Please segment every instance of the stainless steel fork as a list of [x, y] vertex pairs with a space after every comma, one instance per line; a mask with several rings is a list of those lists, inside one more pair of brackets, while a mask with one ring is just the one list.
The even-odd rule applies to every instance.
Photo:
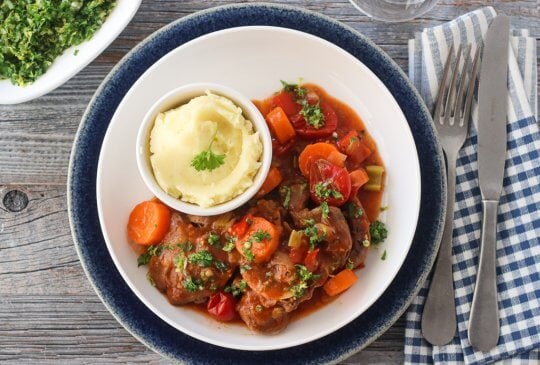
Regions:
[[[451, 341], [454, 336], [456, 328], [456, 317], [452, 270], [452, 240], [455, 194], [456, 164], [458, 154], [467, 136], [472, 102], [475, 88], [479, 62], [479, 49], [476, 49], [474, 59], [470, 68], [469, 61], [471, 53], [471, 44], [466, 49], [462, 67], [462, 46], [458, 48], [455, 62], [452, 67], [452, 61], [454, 57], [454, 47], [452, 46], [444, 67], [442, 79], [437, 98], [433, 118], [442, 147], [446, 156], [447, 178], [447, 204], [446, 217], [442, 239], [428, 294], [423, 312], [421, 325], [424, 338], [433, 345], [444, 345]], [[447, 81], [450, 74], [450, 84], [447, 87]]]

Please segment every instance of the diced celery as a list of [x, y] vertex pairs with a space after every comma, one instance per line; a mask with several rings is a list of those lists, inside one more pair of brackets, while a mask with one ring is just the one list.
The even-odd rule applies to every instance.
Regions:
[[292, 248], [297, 248], [301, 246], [302, 240], [303, 233], [304, 232], [300, 231], [293, 230], [290, 235], [288, 243], [288, 246]]
[[375, 191], [377, 192], [382, 190], [383, 183], [384, 167], [375, 165], [365, 166], [365, 169], [368, 175], [369, 179], [367, 183], [364, 187], [365, 190], [370, 191]]

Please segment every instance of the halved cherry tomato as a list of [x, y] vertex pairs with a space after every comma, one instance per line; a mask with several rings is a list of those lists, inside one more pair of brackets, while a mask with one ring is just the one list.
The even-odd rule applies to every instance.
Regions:
[[350, 161], [354, 163], [361, 163], [368, 157], [372, 154], [372, 150], [368, 147], [364, 141], [358, 134], [356, 131], [351, 131], [340, 139], [337, 143], [338, 148], [348, 156]]
[[290, 121], [293, 125], [298, 135], [304, 138], [309, 139], [314, 139], [326, 137], [330, 136], [336, 129], [338, 123], [338, 119], [337, 115], [332, 107], [327, 103], [321, 100], [320, 105], [321, 109], [324, 116], [324, 125], [320, 128], [316, 128], [308, 124], [301, 113], [296, 114], [290, 118]]
[[316, 249], [307, 253], [306, 258], [305, 256], [304, 264], [308, 270], [312, 272], [316, 271], [319, 265], [318, 259], [319, 249], [319, 248]]
[[351, 191], [351, 182], [349, 174], [346, 169], [332, 164], [323, 159], [319, 159], [311, 164], [310, 179], [310, 193], [312, 200], [318, 204], [325, 201], [330, 205], [337, 206], [343, 205], [349, 198]]
[[295, 100], [295, 96], [290, 92], [281, 91], [281, 92], [275, 95], [272, 99], [272, 103], [276, 106], [281, 107], [287, 116], [291, 116], [296, 114], [300, 111], [301, 107]]
[[240, 220], [230, 227], [229, 232], [230, 234], [239, 238], [243, 237], [252, 223], [253, 216], [250, 214], [248, 214], [243, 217]]
[[207, 308], [208, 312], [218, 320], [224, 322], [232, 320], [235, 316], [236, 312], [235, 311], [236, 301], [231, 293], [219, 292], [210, 297], [207, 304]]

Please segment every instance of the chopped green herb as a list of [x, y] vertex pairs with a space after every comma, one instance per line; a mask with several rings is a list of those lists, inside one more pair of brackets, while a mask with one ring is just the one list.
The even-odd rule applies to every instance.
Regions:
[[194, 253], [189, 256], [189, 262], [195, 264], [196, 264], [202, 267], [210, 267], [213, 261], [213, 257], [212, 254], [208, 251], [207, 250], [203, 250], [198, 252]]
[[220, 242], [220, 237], [219, 235], [214, 233], [210, 233], [208, 236], [208, 243], [213, 246], [218, 245]]
[[378, 244], [382, 242], [387, 238], [388, 232], [386, 227], [385, 224], [379, 221], [375, 221], [370, 224], [370, 230], [371, 242], [374, 244]]
[[202, 290], [204, 288], [198, 280], [190, 277], [188, 277], [183, 281], [183, 285], [185, 289], [189, 292], [194, 292], [198, 290]]
[[148, 247], [146, 252], [140, 255], [139, 256], [137, 260], [138, 266], [141, 266], [146, 265], [149, 263], [152, 256], [156, 256], [160, 254], [163, 248], [163, 245], [152, 245]]
[[261, 242], [265, 240], [270, 240], [272, 237], [268, 232], [263, 230], [259, 229], [252, 235], [253, 240], [257, 242]]
[[329, 207], [327, 202], [325, 201], [324, 200], [321, 204], [322, 217], [323, 219], [328, 218], [329, 214]]
[[283, 199], [283, 203], [282, 203], [284, 208], [286, 209], [290, 208], [289, 207], [291, 196], [291, 188], [288, 186], [282, 186], [279, 188], [279, 192]]
[[186, 241], [178, 244], [178, 247], [183, 250], [181, 251], [187, 252], [192, 250], [193, 246], [193, 245], [190, 241]]
[[234, 249], [236, 240], [236, 237], [228, 235], [226, 235], [226, 242], [225, 246], [222, 247], [223, 251], [230, 252]]
[[193, 158], [190, 165], [198, 171], [208, 170], [211, 171], [219, 167], [224, 164], [225, 155], [221, 154], [215, 154], [211, 149], [212, 145], [215, 140], [215, 137], [217, 133], [217, 129], [216, 129], [209, 145], [206, 150], [201, 152]]
[[353, 262], [349, 257], [346, 264], [346, 268], [350, 270], [354, 269], [354, 264]]
[[252, 269], [251, 265], [247, 264], [245, 264], [240, 267], [240, 272], [243, 273], [246, 271], [250, 270]]
[[381, 206], [380, 209], [381, 212], [388, 210], [390, 208], [387, 206]]
[[299, 86], [298, 84], [288, 83], [282, 80], [280, 80], [282, 85], [282, 90], [286, 92], [289, 92], [295, 94], [296, 99], [299, 99], [304, 98], [308, 90], [304, 88]]
[[382, 261], [386, 260], [387, 254], [386, 248], [381, 256], [381, 260], [384, 260]]
[[290, 287], [291, 292], [292, 292], [294, 297], [297, 299], [301, 297], [305, 294], [305, 290], [308, 286], [307, 282], [311, 280], [311, 281], [316, 280], [321, 276], [317, 274], [314, 274], [308, 270], [306, 266], [302, 265], [296, 265], [296, 274], [299, 279], [298, 283]]
[[363, 216], [364, 214], [364, 212], [362, 208], [351, 202], [350, 201], [347, 205], [348, 214], [350, 218], [359, 218]]
[[309, 251], [310, 251], [314, 250], [317, 244], [321, 242], [325, 239], [325, 235], [320, 233], [316, 226], [315, 227], [315, 222], [313, 219], [309, 219], [305, 221], [308, 226], [303, 231], [305, 235], [309, 238], [309, 247], [310, 245]]
[[253, 253], [250, 248], [245, 247], [244, 246], [242, 251], [245, 258], [248, 262], [252, 262], [253, 261], [255, 257]]
[[298, 101], [302, 106], [300, 113], [303, 116], [307, 123], [316, 129], [322, 128], [325, 124], [325, 118], [321, 108], [319, 102], [313, 105], [309, 104], [309, 102], [305, 99]]
[[228, 264], [222, 261], [215, 261], [214, 264], [215, 267], [221, 271], [226, 271], [228, 268]]
[[256, 305], [255, 309], [257, 312], [261, 312], [263, 309], [264, 308], [260, 305]]
[[246, 281], [242, 280], [241, 280], [235, 285], [234, 283], [229, 286], [225, 287], [224, 291], [226, 292], [230, 292], [233, 296], [237, 297], [241, 295], [246, 291], [247, 285]]
[[327, 180], [323, 182], [317, 182], [314, 187], [315, 189], [315, 195], [321, 199], [322, 200], [326, 200], [332, 197], [336, 199], [342, 199], [343, 195], [338, 191], [329, 187], [332, 182], [331, 180]]
[[0, 1], [0, 79], [8, 79], [14, 84], [21, 86], [31, 83], [47, 71], [55, 59], [71, 46], [77, 45], [91, 38], [104, 22], [116, 4], [116, 0], [88, 0], [82, 1], [54, 0], [29, 1], [17, 0]]
[[182, 254], [175, 256], [173, 262], [175, 266], [175, 272], [179, 273], [183, 271], [184, 271], [186, 262], [185, 258], [186, 257]]

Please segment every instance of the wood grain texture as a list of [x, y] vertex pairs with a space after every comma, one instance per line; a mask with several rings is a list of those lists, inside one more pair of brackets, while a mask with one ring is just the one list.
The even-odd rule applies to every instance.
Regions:
[[[124, 330], [109, 313], [97, 297], [83, 273], [72, 242], [67, 215], [65, 187], [70, 149], [81, 117], [94, 92], [107, 73], [129, 50], [154, 31], [174, 20], [201, 9], [231, 3], [226, 1], [143, 0], [140, 10], [119, 38], [100, 56], [80, 73], [54, 92], [30, 102], [18, 105], [0, 107], [0, 362], [16, 364], [35, 362], [42, 364], [63, 363], [75, 364], [90, 363], [141, 363], [164, 364], [169, 362], [145, 347]], [[415, 31], [443, 22], [484, 5], [492, 5], [500, 12], [511, 16], [514, 27], [528, 27], [533, 37], [540, 38], [540, 2], [536, 0], [513, 1], [477, 0], [443, 0], [424, 17], [407, 23], [385, 24], [371, 20], [358, 12], [345, 0], [289, 0], [274, 2], [298, 6], [321, 12], [352, 26], [376, 42], [405, 70], [407, 66], [407, 41]], [[386, 333], [365, 350], [345, 361], [344, 364], [397, 364], [403, 362], [403, 343], [405, 322], [403, 317]], [[1, 203], [5, 193], [13, 189], [20, 189], [29, 196], [28, 206], [20, 212], [10, 212]]]

